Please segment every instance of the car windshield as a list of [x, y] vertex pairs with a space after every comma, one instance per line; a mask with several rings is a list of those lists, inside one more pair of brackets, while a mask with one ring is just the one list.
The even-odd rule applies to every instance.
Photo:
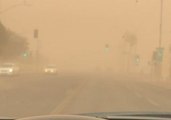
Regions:
[[[69, 115], [86, 113], [109, 112], [143, 112], [141, 113], [166, 112], [171, 113], [171, 0], [0, 0], [0, 93], [0, 116], [19, 118], [44, 115]], [[12, 67], [14, 63], [14, 68], [2, 68], [5, 67]]]

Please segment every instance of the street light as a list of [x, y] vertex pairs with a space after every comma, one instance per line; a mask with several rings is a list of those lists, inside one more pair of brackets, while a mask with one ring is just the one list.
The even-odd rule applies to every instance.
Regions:
[[[23, 2], [16, 4], [13, 5], [3, 10], [0, 10], [0, 15], [4, 13], [9, 11], [10, 10], [15, 8], [19, 6], [30, 6], [30, 4], [28, 4], [26, 0], [23, 0]], [[0, 1], [3, 1], [1, 0], [0, 0]], [[2, 2], [0, 2], [1, 4]]]
[[[159, 30], [159, 48], [163, 47], [162, 46], [162, 38], [163, 32], [162, 34], [163, 24], [163, 0], [160, 0], [160, 17]], [[140, 0], [135, 0], [136, 3], [140, 2], [138, 1]]]
[[159, 33], [160, 31], [159, 36], [159, 48], [161, 48], [162, 44], [162, 35], [163, 21], [163, 0], [161, 0], [161, 5], [160, 3], [161, 7], [160, 5], [161, 9], [160, 7], [160, 28]]

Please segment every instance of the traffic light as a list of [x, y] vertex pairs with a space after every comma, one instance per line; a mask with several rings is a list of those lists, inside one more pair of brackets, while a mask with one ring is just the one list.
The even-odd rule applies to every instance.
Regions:
[[24, 52], [23, 57], [27, 57], [28, 56], [26, 52], [25, 54]]
[[135, 64], [139, 64], [140, 62], [140, 56], [139, 55], [135, 55], [134, 61], [135, 59]]
[[109, 47], [110, 49], [109, 44], [106, 44], [105, 47], [105, 51], [108, 52], [109, 52]]
[[37, 29], [35, 29], [34, 32], [34, 38], [38, 38], [39, 34], [39, 30]]
[[25, 52], [21, 55], [26, 58], [27, 57], [29, 56], [29, 52], [25, 51], [27, 52]]

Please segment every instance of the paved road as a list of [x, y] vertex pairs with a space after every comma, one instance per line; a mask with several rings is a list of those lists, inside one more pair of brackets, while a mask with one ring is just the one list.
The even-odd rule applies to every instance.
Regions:
[[33, 75], [29, 74], [27, 75], [23, 75], [11, 77], [0, 77], [0, 116], [20, 117], [49, 114], [72, 114], [92, 112], [103, 112], [138, 111], [171, 111], [171, 89], [157, 86], [143, 81], [140, 79], [130, 77], [118, 76], [112, 77], [100, 75], [97, 76], [76, 74], [74, 75], [60, 75], [56, 76], [42, 75]]

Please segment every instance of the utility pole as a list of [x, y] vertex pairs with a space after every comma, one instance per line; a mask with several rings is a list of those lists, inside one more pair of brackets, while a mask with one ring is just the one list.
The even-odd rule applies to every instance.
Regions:
[[163, 38], [162, 34], [163, 36], [163, 30], [162, 32], [163, 26], [163, 0], [160, 0], [160, 16], [159, 31], [159, 47], [157, 49], [157, 55], [160, 60], [159, 61], [156, 67], [158, 68], [156, 68], [157, 72], [156, 74], [160, 80], [162, 76], [162, 67], [163, 53], [162, 42]]
[[28, 6], [28, 7], [32, 5], [30, 4], [28, 4], [26, 0], [24, 0], [20, 3], [15, 4], [8, 7], [2, 10], [2, 0], [0, 0], [0, 15], [11, 10], [20, 6]]
[[39, 64], [40, 60], [39, 62], [40, 58], [40, 52], [39, 54], [40, 50], [39, 52], [40, 47], [38, 46], [40, 46], [39, 43], [39, 38], [38, 40], [39, 36], [39, 31], [40, 30], [36, 29], [34, 31], [34, 38], [36, 41], [36, 57], [35, 55], [36, 59], [36, 68], [38, 73], [39, 68]]
[[161, 0], [160, 6], [161, 4], [160, 9], [160, 22], [159, 35], [159, 48], [161, 48], [162, 44], [162, 35], [163, 21], [163, 0]]

